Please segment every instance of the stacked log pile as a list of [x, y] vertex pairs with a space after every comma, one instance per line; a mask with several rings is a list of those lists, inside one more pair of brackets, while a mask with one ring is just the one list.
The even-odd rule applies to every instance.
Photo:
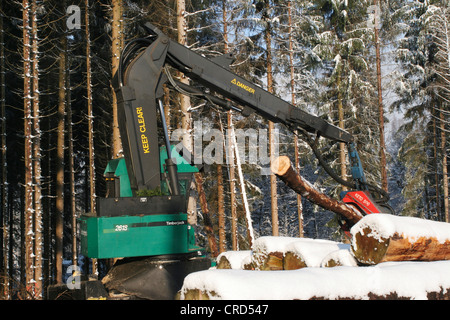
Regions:
[[326, 240], [303, 238], [265, 236], [256, 239], [252, 251], [230, 251], [222, 253], [218, 258], [216, 268], [219, 269], [234, 269], [264, 271], [287, 270], [295, 270], [308, 267], [357, 266], [356, 261], [350, 252], [350, 244], [346, 244], [338, 242]]
[[315, 203], [342, 216], [353, 224], [351, 231], [351, 244], [346, 244], [325, 240], [283, 237], [261, 237], [255, 241], [251, 251], [243, 253], [230, 252], [222, 254], [216, 269], [197, 273], [188, 276], [180, 293], [181, 299], [423, 299], [450, 300], [450, 224], [417, 218], [397, 216], [386, 214], [373, 214], [362, 217], [357, 211], [343, 203], [332, 199], [320, 193], [298, 174], [294, 170], [288, 159], [280, 157], [271, 168], [289, 187]]
[[[217, 265], [217, 269], [196, 273], [194, 281], [188, 276], [180, 293], [181, 299], [229, 299], [231, 294], [244, 295], [245, 290], [256, 290], [254, 286], [266, 286], [271, 289], [263, 293], [257, 292], [244, 299], [419, 299], [450, 299], [450, 224], [409, 217], [402, 217], [384, 214], [367, 215], [351, 229], [352, 238], [351, 245], [326, 240], [284, 237], [263, 237], [256, 239], [252, 250], [244, 252], [227, 252], [219, 256], [223, 261]], [[386, 264], [382, 262], [395, 262]]]

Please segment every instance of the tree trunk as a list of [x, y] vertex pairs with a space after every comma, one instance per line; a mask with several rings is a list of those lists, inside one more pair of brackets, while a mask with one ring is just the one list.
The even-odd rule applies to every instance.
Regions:
[[[69, 173], [70, 207], [71, 229], [72, 245], [72, 265], [77, 265], [77, 243], [76, 238], [77, 230], [76, 207], [75, 177], [74, 160], [75, 154], [74, 156], [73, 135], [73, 121], [71, 101], [71, 92], [72, 90], [71, 85], [70, 74], [70, 70], [66, 72], [66, 85], [68, 89], [66, 95], [67, 103], [66, 101], [67, 119], [68, 124], [67, 128], [68, 156], [69, 154], [68, 166]], [[69, 54], [67, 57], [68, 61], [68, 66], [70, 68], [70, 58]]]
[[[119, 61], [121, 53], [123, 46], [124, 37], [123, 32], [123, 5], [122, 0], [112, 0], [112, 19], [111, 23], [112, 27], [112, 73], [114, 75], [118, 69], [119, 65]], [[112, 96], [113, 120], [112, 147], [112, 158], [114, 159], [120, 157], [122, 152], [122, 147], [118, 121], [117, 98], [114, 90], [111, 83]]]
[[[265, 16], [265, 21], [267, 25], [265, 32], [266, 53], [267, 73], [267, 88], [270, 93], [273, 93], [273, 82], [272, 63], [271, 40], [271, 25], [268, 16]], [[272, 223], [272, 235], [277, 236], [279, 233], [278, 208], [277, 183], [277, 179], [272, 173], [270, 176], [271, 209]], [[271, 121], [269, 121], [269, 140], [270, 160], [272, 163], [274, 156], [274, 148], [275, 150], [273, 134], [274, 136], [274, 123]], [[269, 1], [266, 1], [266, 10], [269, 11], [270, 7]]]
[[37, 7], [36, 0], [32, 0], [31, 14], [32, 56], [32, 74], [33, 78], [32, 83], [33, 93], [33, 133], [34, 137], [33, 142], [34, 192], [34, 250], [35, 260], [34, 265], [35, 294], [37, 298], [42, 298], [42, 264], [43, 258], [42, 253], [43, 245], [42, 222], [42, 189], [41, 176], [42, 172], [41, 167], [41, 141], [40, 118], [39, 93], [39, 63], [38, 40], [37, 11]]
[[289, 187], [313, 203], [325, 209], [340, 215], [347, 220], [350, 224], [354, 224], [362, 218], [361, 214], [351, 207], [341, 202], [331, 198], [315, 189], [312, 185], [301, 177], [295, 170], [289, 158], [285, 156], [281, 156], [274, 160], [271, 166], [272, 172], [276, 175]]
[[86, 47], [86, 79], [87, 101], [88, 134], [89, 156], [89, 183], [90, 205], [90, 212], [95, 213], [95, 194], [96, 190], [95, 185], [95, 179], [94, 142], [93, 136], [94, 132], [93, 123], [93, 107], [92, 84], [91, 56], [91, 43], [89, 25], [89, 0], [85, 0], [85, 25]]
[[[294, 56], [293, 54], [294, 50], [293, 46], [293, 42], [292, 13], [292, 6], [291, 1], [288, 1], [288, 16], [289, 38], [289, 51], [290, 77], [291, 95], [291, 99], [292, 105], [296, 106], [295, 91], [295, 85], [294, 78], [295, 80], [294, 67]], [[297, 209], [299, 229], [299, 237], [304, 237], [303, 222], [303, 211], [301, 195], [297, 193]], [[299, 149], [298, 144], [298, 137], [295, 133], [294, 140], [294, 153], [296, 170], [300, 173]]]
[[237, 225], [236, 199], [235, 176], [235, 162], [234, 151], [235, 153], [234, 145], [232, 142], [233, 137], [232, 132], [233, 128], [232, 119], [232, 112], [231, 110], [227, 112], [227, 135], [228, 144], [227, 142], [228, 150], [228, 160], [230, 191], [231, 220], [231, 234], [232, 250], [238, 250]]
[[354, 226], [351, 231], [352, 237], [351, 249], [355, 258], [361, 263], [371, 265], [389, 261], [425, 261], [450, 260], [450, 225], [446, 223], [416, 218], [383, 214], [373, 214], [367, 216]]
[[194, 173], [194, 176], [200, 203], [203, 215], [204, 221], [204, 226], [207, 236], [212, 256], [216, 258], [219, 254], [215, 237], [211, 220], [208, 206], [205, 193], [203, 187], [203, 178], [201, 173]]
[[[8, 270], [8, 256], [7, 247], [8, 231], [7, 226], [8, 208], [9, 206], [7, 192], [7, 161], [6, 152], [7, 148], [6, 133], [6, 96], [5, 98], [6, 88], [5, 76], [6, 72], [5, 67], [5, 47], [4, 36], [3, 15], [0, 15], [0, 125], [0, 139], [1, 159], [0, 163], [1, 169], [0, 173], [1, 177], [0, 184], [0, 217], [1, 237], [0, 241], [1, 245], [0, 250], [0, 262], [1, 260], [0, 268], [0, 272], [6, 275]], [[2, 294], [0, 294], [0, 298], [7, 299], [9, 294], [8, 276], [1, 280], [0, 288], [2, 288]], [[4, 6], [0, 5], [0, 10], [1, 12]]]
[[23, 0], [22, 4], [23, 14], [23, 66], [24, 86], [23, 91], [24, 113], [24, 126], [25, 148], [24, 153], [25, 175], [25, 206], [24, 211], [25, 255], [25, 274], [27, 294], [33, 296], [34, 288], [34, 243], [33, 239], [34, 235], [33, 226], [34, 214], [34, 207], [33, 172], [32, 149], [32, 84], [31, 74], [32, 70], [31, 61], [31, 38], [30, 31], [31, 27], [29, 22], [30, 20], [30, 4], [28, 0]]
[[[227, 139], [228, 143], [226, 144], [227, 148], [227, 162], [229, 174], [230, 197], [231, 223], [231, 236], [232, 250], [236, 251], [238, 249], [237, 238], [237, 221], [236, 206], [235, 183], [235, 165], [233, 144], [229, 143], [231, 142], [232, 115], [232, 111], [230, 109], [227, 113]], [[228, 29], [227, 6], [226, 1], [223, 1], [223, 26], [224, 48], [224, 53], [228, 53]]]
[[219, 237], [219, 253], [226, 251], [226, 238], [225, 221], [224, 194], [223, 177], [222, 168], [222, 164], [217, 164], [217, 168], [218, 200], [218, 215]]
[[[340, 85], [341, 81], [341, 77], [339, 73], [337, 80], [338, 98], [338, 112], [339, 124], [339, 128], [345, 130], [344, 119], [344, 108], [342, 102], [342, 97]], [[345, 143], [340, 142], [339, 145], [340, 168], [341, 177], [343, 180], [347, 180], [346, 154], [345, 151], [346, 153]], [[348, 190], [346, 186], [342, 186], [342, 191], [346, 191]]]
[[[381, 69], [380, 45], [379, 34], [379, 26], [378, 15], [375, 13], [374, 33], [375, 37], [376, 60], [377, 80], [378, 98], [379, 120], [380, 142], [380, 166], [382, 183], [382, 187], [384, 191], [388, 192], [387, 168], [385, 150], [386, 150], [384, 132], [384, 112], [382, 94]], [[374, 6], [379, 7], [378, 0], [374, 0]]]
[[432, 108], [431, 112], [432, 112], [433, 116], [432, 120], [433, 136], [433, 147], [434, 169], [435, 182], [436, 202], [436, 212], [438, 219], [442, 220], [440, 204], [440, 188], [439, 177], [438, 152], [438, 146], [437, 137], [438, 139], [436, 124], [435, 108]]
[[241, 165], [239, 152], [238, 148], [235, 133], [233, 126], [230, 131], [231, 131], [231, 142], [235, 151], [235, 157], [238, 174], [239, 180], [239, 185], [241, 193], [242, 200], [245, 212], [246, 217], [247, 231], [247, 237], [250, 248], [254, 241], [254, 233], [252, 220], [248, 202], [247, 197], [245, 183]]
[[444, 221], [448, 223], [449, 221], [450, 223], [449, 210], [449, 204], [448, 177], [448, 170], [446, 140], [446, 135], [444, 117], [442, 110], [440, 113], [441, 139], [442, 160], [443, 174], [443, 182], [444, 204]]
[[[191, 126], [191, 117], [189, 112], [190, 104], [190, 97], [186, 95], [180, 93], [179, 97], [181, 112], [181, 127], [184, 131], [183, 140], [183, 145], [192, 155], [193, 147], [192, 136], [190, 132]], [[178, 37], [177, 41], [182, 45], [187, 45], [187, 22], [185, 17], [186, 15], [186, 7], [185, 0], [177, 0], [177, 23]], [[189, 84], [189, 81], [183, 73], [179, 72], [178, 71], [179, 81], [185, 84]]]
[[[96, 206], [95, 163], [94, 154], [95, 149], [94, 138], [94, 126], [93, 103], [92, 78], [91, 57], [91, 41], [89, 15], [89, 0], [85, 0], [85, 27], [86, 49], [86, 83], [87, 105], [88, 138], [88, 152], [89, 174], [89, 212], [95, 215], [96, 213]], [[92, 260], [93, 269], [92, 273], [96, 273], [96, 259]], [[113, 93], [113, 107], [117, 103], [115, 93]], [[89, 270], [89, 265], [88, 258], [86, 258], [87, 267], [84, 269]], [[120, 147], [115, 139], [115, 149]], [[113, 136], [118, 133], [117, 132], [113, 132]], [[73, 245], [77, 244], [74, 241]], [[115, 47], [114, 50], [118, 50]]]
[[56, 281], [58, 284], [62, 284], [63, 241], [63, 226], [64, 204], [64, 168], [65, 128], [66, 96], [65, 92], [66, 82], [66, 71], [67, 65], [66, 61], [67, 47], [67, 38], [63, 35], [60, 40], [62, 49], [59, 54], [59, 81], [58, 85], [59, 89], [58, 94], [58, 110], [57, 114], [58, 122], [57, 148], [56, 171], [56, 205], [55, 228], [55, 253]]

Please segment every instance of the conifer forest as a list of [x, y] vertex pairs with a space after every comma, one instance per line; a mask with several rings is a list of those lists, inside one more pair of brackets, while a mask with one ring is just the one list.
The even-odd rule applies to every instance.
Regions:
[[[89, 259], [80, 253], [80, 216], [95, 211], [97, 198], [106, 196], [105, 168], [109, 161], [123, 156], [117, 109], [117, 98], [112, 84], [122, 50], [133, 39], [146, 36], [145, 23], [150, 22], [171, 38], [203, 56], [213, 58], [230, 52], [234, 58], [229, 70], [310, 114], [318, 116], [353, 135], [368, 181], [388, 192], [395, 214], [449, 222], [448, 169], [450, 98], [450, 2], [442, 0], [120, 0], [0, 0], [0, 299], [46, 299], [46, 288], [51, 284], [65, 283], [75, 267], [83, 274], [102, 278], [111, 262]], [[345, 187], [334, 181], [322, 168], [308, 145], [285, 127], [254, 114], [248, 116], [219, 108], [208, 101], [164, 88], [164, 113], [172, 143], [201, 143], [204, 169], [191, 182], [189, 213], [198, 244], [214, 257], [222, 251], [250, 249], [252, 238], [266, 235], [343, 240], [335, 214], [309, 202], [270, 173], [271, 154], [287, 155], [296, 166], [299, 173], [319, 191], [337, 199]], [[344, 144], [320, 138], [316, 145], [329, 166], [344, 180], [351, 177], [348, 155]], [[231, 147], [218, 138], [218, 133], [226, 137], [231, 132], [235, 133]], [[186, 84], [190, 79], [172, 69], [173, 77]]]

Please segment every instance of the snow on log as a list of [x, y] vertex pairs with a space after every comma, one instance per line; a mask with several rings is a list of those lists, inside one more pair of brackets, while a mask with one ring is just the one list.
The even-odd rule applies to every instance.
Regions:
[[276, 175], [289, 187], [297, 193], [306, 198], [313, 203], [327, 210], [331, 211], [340, 215], [349, 221], [352, 225], [358, 222], [363, 217], [358, 211], [342, 202], [331, 198], [320, 192], [304, 179], [296, 172], [295, 167], [287, 156], [281, 156], [272, 161], [271, 168], [272, 172]]
[[284, 255], [287, 245], [291, 243], [300, 239], [295, 237], [284, 237], [268, 236], [264, 236], [255, 240], [255, 241], [252, 247], [252, 264], [255, 270], [283, 270], [283, 261]]
[[293, 299], [306, 300], [321, 299], [332, 300], [345, 299], [366, 300], [387, 299], [446, 300], [450, 299], [450, 261], [444, 261], [424, 262], [412, 261], [410, 262], [391, 262], [365, 267], [306, 268], [273, 272], [238, 270], [223, 270], [213, 269], [192, 273], [185, 278], [183, 286], [179, 293], [178, 298], [183, 300], [194, 299], [253, 300], [289, 300]]
[[342, 249], [350, 250], [350, 245], [328, 240], [304, 238], [290, 237], [262, 236], [255, 241], [251, 255], [252, 267], [256, 270], [293, 270], [308, 267], [320, 267], [323, 260], [329, 253]]
[[251, 260], [252, 250], [243, 250], [241, 251], [230, 251], [222, 252], [217, 258], [217, 269], [232, 269], [251, 270]]
[[325, 256], [321, 263], [320, 267], [326, 267], [347, 266], [351, 266], [355, 267], [358, 265], [357, 261], [352, 254], [350, 250], [350, 244], [348, 249], [343, 249], [332, 252]]
[[342, 249], [349, 249], [350, 246], [342, 243], [326, 240], [303, 238], [298, 238], [297, 240], [289, 244], [285, 249], [284, 262], [284, 270], [293, 270], [305, 267], [320, 267], [323, 260], [329, 253]]
[[351, 248], [353, 254], [358, 261], [363, 264], [372, 265], [388, 261], [425, 261], [450, 260], [450, 224], [442, 222], [433, 221], [417, 218], [384, 214], [372, 214], [366, 216], [351, 228], [352, 241]]

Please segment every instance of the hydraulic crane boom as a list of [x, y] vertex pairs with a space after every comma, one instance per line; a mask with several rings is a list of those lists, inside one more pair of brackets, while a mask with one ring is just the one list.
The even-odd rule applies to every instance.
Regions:
[[[145, 26], [149, 36], [133, 40], [125, 46], [113, 81], [118, 103], [119, 128], [123, 147], [124, 158], [110, 160], [106, 169], [107, 197], [97, 199], [96, 210], [83, 215], [81, 219], [81, 249], [85, 256], [98, 259], [121, 258], [109, 272], [104, 285], [109, 289], [121, 291], [149, 299], [172, 298], [181, 287], [185, 274], [211, 267], [211, 262], [196, 244], [194, 230], [189, 222], [187, 208], [190, 180], [198, 168], [181, 162], [181, 154], [170, 145], [162, 102], [164, 84], [184, 94], [199, 97], [228, 110], [232, 109], [246, 116], [255, 113], [271, 121], [282, 124], [294, 132], [298, 132], [311, 147], [323, 168], [339, 183], [353, 189], [342, 196], [344, 202], [355, 205], [362, 214], [382, 212], [388, 195], [382, 190], [367, 183], [352, 135], [318, 117], [301, 110], [230, 71], [232, 56], [226, 55], [211, 59], [202, 56], [170, 39], [155, 27], [148, 23]], [[353, 180], [346, 181], [332, 171], [322, 158], [316, 144], [319, 137], [347, 144]], [[191, 79], [192, 85], [187, 85], [174, 79], [169, 71], [169, 67], [176, 69]], [[158, 127], [162, 127], [165, 146], [160, 146]], [[381, 195], [381, 199], [373, 200], [369, 191]]]
[[[132, 189], [152, 189], [160, 184], [160, 172], [156, 169], [158, 160], [155, 156], [158, 147], [156, 129], [157, 109], [161, 107], [161, 99], [163, 95], [163, 84], [167, 83], [182, 93], [198, 96], [226, 109], [232, 109], [246, 116], [252, 113], [256, 113], [267, 119], [284, 125], [293, 131], [299, 132], [310, 145], [323, 168], [339, 183], [353, 189], [373, 191], [379, 195], [384, 203], [388, 201], [388, 194], [379, 188], [368, 184], [351, 134], [346, 131], [300, 109], [246, 80], [229, 70], [233, 57], [228, 54], [211, 59], [202, 56], [170, 39], [156, 27], [148, 23], [144, 26], [149, 33], [147, 37], [134, 40], [127, 45], [123, 52], [119, 69], [115, 79], [119, 104], [121, 136], [123, 140], [125, 156], [128, 160], [127, 165]], [[353, 181], [344, 180], [329, 168], [316, 147], [316, 140], [319, 136], [347, 144]], [[168, 65], [183, 73], [201, 88], [187, 85], [173, 79], [167, 69]], [[172, 163], [167, 163], [168, 168], [174, 167]], [[220, 94], [220, 98], [212, 93]]]

